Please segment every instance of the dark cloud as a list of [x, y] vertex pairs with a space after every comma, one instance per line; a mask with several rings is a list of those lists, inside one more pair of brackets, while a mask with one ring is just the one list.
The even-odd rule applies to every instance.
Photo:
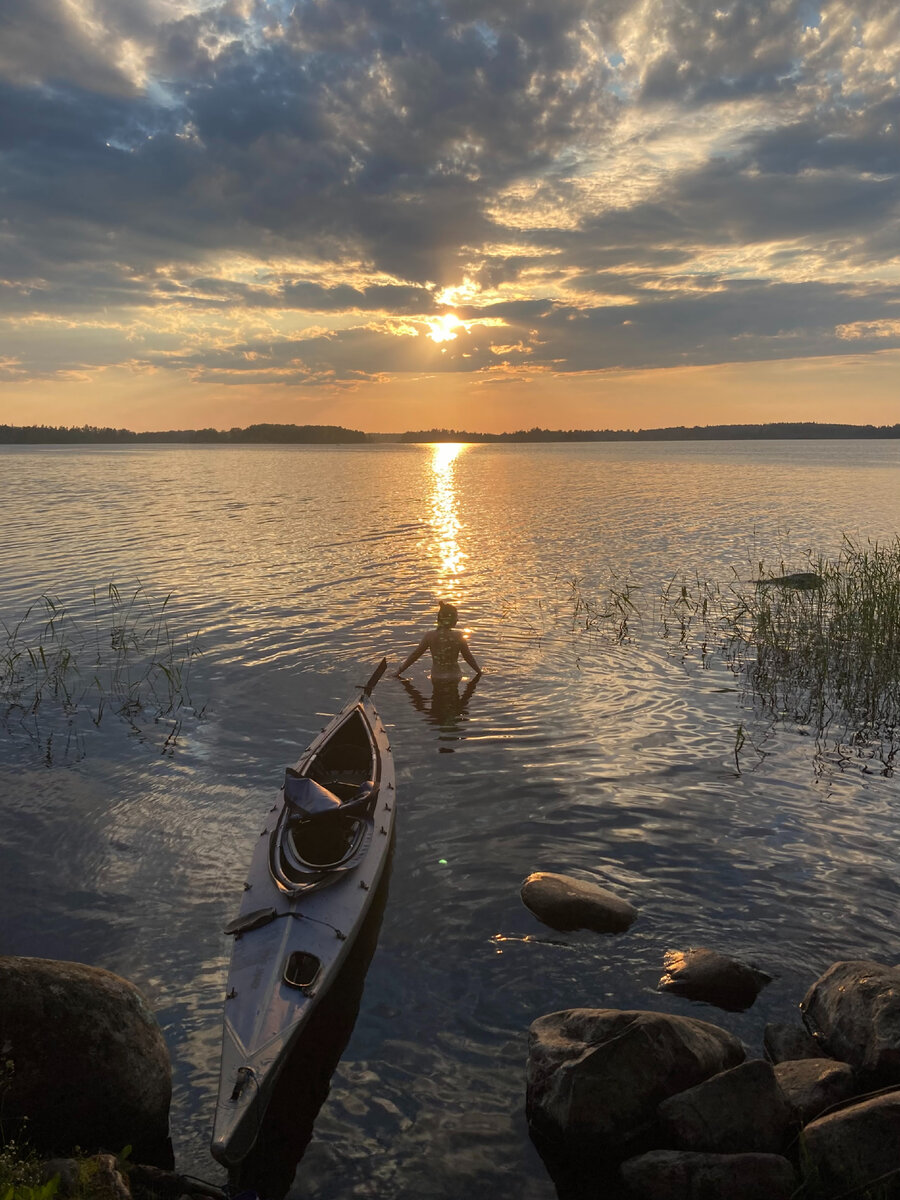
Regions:
[[[895, 292], [878, 274], [897, 246], [900, 106], [892, 79], [900, 37], [892, 5], [876, 0], [856, 19], [835, 4], [741, 0], [671, 4], [663, 0], [312, 0], [293, 6], [234, 0], [203, 10], [142, 0], [0, 0], [0, 313], [83, 319], [87, 353], [48, 351], [46, 370], [71, 370], [127, 359], [225, 378], [342, 380], [400, 371], [483, 371], [502, 362], [579, 370], [843, 352], [853, 325], [853, 350], [891, 344]], [[250, 322], [263, 309], [340, 321], [329, 335], [298, 340], [282, 322], [268, 343], [238, 328], [226, 350], [220, 328], [206, 345], [201, 322], [222, 313]], [[425, 318], [441, 310], [441, 289], [465, 283], [457, 311], [471, 326], [441, 345], [425, 337]], [[42, 370], [36, 341], [25, 339], [6, 370]], [[397, 336], [384, 321], [416, 318], [419, 337]], [[119, 332], [100, 339], [89, 322], [101, 311]]]

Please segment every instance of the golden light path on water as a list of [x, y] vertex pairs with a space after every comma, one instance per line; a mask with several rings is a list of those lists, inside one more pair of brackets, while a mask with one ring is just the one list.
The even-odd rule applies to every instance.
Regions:
[[465, 569], [464, 563], [467, 556], [461, 548], [459, 538], [462, 527], [457, 512], [457, 497], [455, 485], [455, 463], [460, 454], [468, 448], [467, 443], [435, 443], [431, 445], [432, 457], [433, 484], [431, 496], [431, 513], [434, 538], [432, 545], [437, 557], [444, 598], [458, 599], [457, 579]]

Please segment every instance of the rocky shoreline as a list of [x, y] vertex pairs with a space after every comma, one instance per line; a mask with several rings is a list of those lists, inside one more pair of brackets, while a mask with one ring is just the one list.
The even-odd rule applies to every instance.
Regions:
[[[539, 1017], [530, 1027], [526, 1074], [526, 1112], [529, 1128], [562, 1200], [862, 1200], [900, 1200], [900, 967], [859, 960], [834, 963], [809, 989], [798, 1006], [802, 1019], [766, 1025], [763, 1058], [749, 1058], [741, 1040], [714, 1022], [644, 1010], [565, 1009]], [[173, 1200], [186, 1194], [225, 1198], [224, 1190], [175, 1172], [168, 1127], [172, 1069], [162, 1034], [146, 1000], [135, 986], [110, 972], [76, 963], [0, 956], [0, 1041], [5, 1138], [25, 1128], [28, 1144], [43, 1161], [43, 1180], [58, 1178], [58, 1195], [109, 1200]], [[585, 928], [608, 934], [626, 933], [639, 914], [630, 903], [594, 883], [538, 871], [522, 883], [522, 901], [542, 922], [558, 930]], [[666, 953], [659, 988], [733, 1012], [748, 1008], [771, 978], [759, 968], [704, 947]]]
[[[834, 963], [809, 989], [798, 1005], [803, 1023], [769, 1023], [764, 1031], [765, 1058], [747, 1058], [745, 1046], [728, 1031], [708, 1021], [641, 1010], [567, 1009], [538, 1018], [530, 1028], [525, 1103], [530, 1131], [563, 1200], [837, 1200], [845, 1198], [900, 1199], [900, 967], [858, 960]], [[748, 1009], [771, 978], [756, 967], [703, 947], [665, 954], [659, 988], [733, 1012]], [[597, 884], [539, 872], [523, 883], [522, 899], [537, 917], [553, 928], [624, 932], [638, 915], [634, 908]]]

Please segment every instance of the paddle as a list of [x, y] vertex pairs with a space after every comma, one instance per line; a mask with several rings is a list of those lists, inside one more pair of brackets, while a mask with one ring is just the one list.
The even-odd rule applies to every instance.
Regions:
[[369, 696], [387, 668], [387, 661], [384, 657], [362, 689], [364, 694]]

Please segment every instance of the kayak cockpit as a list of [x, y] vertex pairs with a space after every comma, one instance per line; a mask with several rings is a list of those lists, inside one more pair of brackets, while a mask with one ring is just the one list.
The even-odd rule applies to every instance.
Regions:
[[368, 847], [372, 833], [371, 815], [378, 793], [379, 760], [369, 726], [358, 709], [354, 709], [317, 753], [299, 769], [287, 768], [283, 787], [284, 803], [270, 843], [270, 872], [282, 891], [294, 893], [324, 886], [355, 866]]

